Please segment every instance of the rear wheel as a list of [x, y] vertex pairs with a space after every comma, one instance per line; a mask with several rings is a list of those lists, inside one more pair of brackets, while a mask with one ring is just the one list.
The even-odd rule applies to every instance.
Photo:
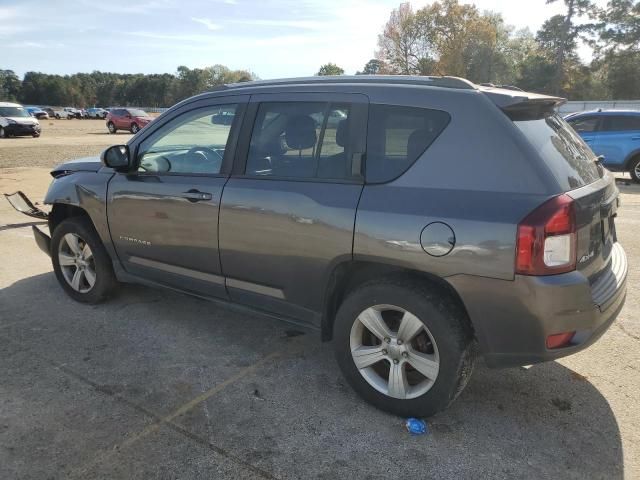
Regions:
[[108, 121], [107, 126], [109, 133], [114, 134], [117, 132], [117, 128], [115, 126], [113, 122], [109, 122]]
[[132, 134], [136, 134], [140, 129], [138, 125], [135, 123], [133, 123], [130, 128], [130, 130]]
[[56, 227], [51, 240], [51, 255], [55, 274], [61, 286], [70, 297], [79, 302], [92, 304], [101, 302], [114, 293], [118, 285], [109, 256], [90, 221], [82, 217], [73, 217], [62, 222]]
[[55, 117], [58, 121], [61, 117], [60, 116], [60, 114], [55, 114]]
[[461, 392], [471, 375], [475, 357], [475, 343], [466, 322], [466, 315], [454, 299], [442, 292], [432, 290], [426, 285], [405, 278], [391, 278], [363, 285], [349, 295], [340, 307], [334, 325], [334, 346], [337, 360], [344, 375], [353, 388], [367, 401], [380, 409], [402, 416], [430, 416], [447, 407]]
[[633, 159], [632, 160], [630, 166], [630, 175], [634, 182], [639, 183], [640, 183], [640, 156], [638, 156]]
[[7, 136], [5, 129], [2, 127], [0, 127], [0, 138], [6, 138]]
[[32, 134], [33, 138], [38, 138], [40, 135], [40, 133], [36, 133]]

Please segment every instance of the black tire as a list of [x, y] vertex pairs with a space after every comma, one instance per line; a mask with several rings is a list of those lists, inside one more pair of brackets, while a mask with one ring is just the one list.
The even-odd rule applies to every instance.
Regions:
[[109, 122], [108, 121], [107, 126], [109, 133], [114, 134], [117, 132], [117, 129], [113, 123], [114, 122]]
[[31, 135], [34, 137], [32, 138], [36, 138], [40, 137], [40, 133], [35, 133]]
[[5, 129], [2, 127], [0, 127], [0, 138], [7, 138], [8, 134], [7, 136]]
[[[54, 271], [59, 283], [68, 295], [77, 302], [92, 304], [100, 303], [114, 294], [118, 287], [118, 283], [114, 273], [111, 260], [91, 222], [86, 217], [73, 217], [63, 221], [58, 225], [53, 233], [51, 241], [51, 254]], [[60, 265], [59, 256], [60, 245], [65, 235], [70, 233], [76, 235], [87, 243], [93, 254], [93, 268], [95, 272], [95, 282], [89, 290], [83, 293], [74, 289], [66, 279]]]
[[[465, 312], [456, 300], [447, 292], [407, 277], [390, 277], [364, 284], [349, 294], [338, 310], [334, 325], [334, 349], [337, 361], [345, 377], [354, 390], [369, 403], [382, 410], [404, 417], [428, 417], [448, 407], [462, 391], [470, 378], [476, 358], [476, 343]], [[409, 399], [397, 399], [379, 391], [369, 384], [357, 368], [352, 357], [350, 344], [351, 330], [361, 312], [375, 305], [394, 305], [412, 313], [425, 325], [436, 344], [439, 356], [439, 370], [435, 380], [427, 391], [418, 397]], [[383, 364], [392, 365], [388, 360], [382, 360]]]
[[61, 120], [59, 119], [61, 118], [59, 114], [56, 114], [55, 117], [57, 120]]
[[629, 167], [630, 167], [629, 171], [632, 179], [635, 183], [640, 183], [640, 156], [637, 156], [631, 160]]
[[140, 129], [140, 128], [136, 123], [132, 123], [130, 129], [130, 130], [132, 134], [136, 134]]

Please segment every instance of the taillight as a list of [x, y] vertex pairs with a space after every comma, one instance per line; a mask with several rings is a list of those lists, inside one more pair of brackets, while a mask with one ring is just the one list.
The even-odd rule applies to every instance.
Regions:
[[516, 273], [526, 275], [547, 275], [572, 271], [576, 269], [576, 232], [574, 202], [568, 195], [561, 195], [551, 199], [540, 206], [519, 223], [517, 231]]

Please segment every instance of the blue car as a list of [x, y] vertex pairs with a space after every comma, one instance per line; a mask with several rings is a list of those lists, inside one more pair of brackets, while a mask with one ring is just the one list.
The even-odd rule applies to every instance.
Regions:
[[564, 118], [584, 140], [598, 156], [603, 156], [602, 164], [611, 171], [624, 172], [628, 171], [635, 182], [640, 182], [640, 111], [630, 110], [599, 110], [570, 114]]

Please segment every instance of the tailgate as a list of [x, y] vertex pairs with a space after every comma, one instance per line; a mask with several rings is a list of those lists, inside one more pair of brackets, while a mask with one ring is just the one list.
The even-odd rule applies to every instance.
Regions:
[[575, 200], [577, 243], [576, 248], [577, 258], [577, 269], [588, 277], [592, 285], [597, 281], [599, 276], [603, 274], [611, 262], [613, 247], [617, 240], [616, 235], [615, 220], [619, 203], [619, 192], [613, 175], [607, 171], [602, 178], [593, 183], [566, 193]]

